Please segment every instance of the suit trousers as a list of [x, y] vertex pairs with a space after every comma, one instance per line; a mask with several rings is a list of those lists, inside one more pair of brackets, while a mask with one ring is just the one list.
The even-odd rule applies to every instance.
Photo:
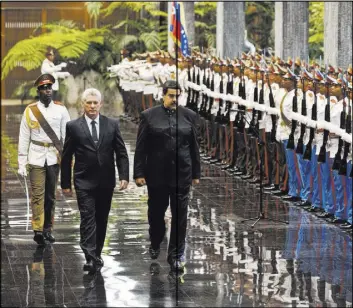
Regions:
[[106, 233], [108, 218], [111, 206], [113, 192], [113, 188], [103, 188], [99, 187], [91, 190], [76, 189], [77, 200], [81, 218], [80, 227], [80, 245], [85, 255], [87, 261], [93, 259], [100, 255], [104, 244]]
[[187, 224], [187, 220], [188, 206], [190, 186], [182, 187], [176, 187], [164, 186], [154, 187], [148, 186], [148, 210], [149, 232], [151, 244], [152, 248], [157, 249], [163, 240], [166, 230], [164, 216], [170, 202], [172, 216], [170, 238], [169, 236], [168, 256], [168, 260], [179, 258], [183, 256], [185, 249], [185, 243]]
[[57, 164], [49, 166], [45, 163], [44, 167], [33, 165], [29, 165], [29, 177], [31, 185], [32, 195], [31, 201], [32, 213], [32, 227], [33, 231], [47, 231], [51, 232], [53, 227], [55, 210], [56, 196], [56, 190], [58, 178], [59, 170], [59, 165]]

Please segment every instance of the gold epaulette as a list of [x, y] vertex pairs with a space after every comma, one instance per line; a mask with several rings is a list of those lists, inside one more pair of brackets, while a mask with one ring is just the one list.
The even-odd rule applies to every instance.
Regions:
[[37, 104], [37, 102], [30, 104], [26, 107], [25, 113], [26, 121], [30, 129], [35, 129], [40, 127], [39, 122], [37, 121], [31, 120], [29, 112], [30, 108], [30, 106], [33, 106]]
[[54, 101], [54, 104], [63, 106], [65, 105], [61, 102], [59, 101]]

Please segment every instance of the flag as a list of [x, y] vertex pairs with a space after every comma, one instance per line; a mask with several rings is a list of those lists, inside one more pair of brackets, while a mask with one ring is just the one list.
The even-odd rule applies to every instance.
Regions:
[[172, 9], [170, 25], [170, 34], [174, 42], [183, 55], [186, 56], [190, 55], [187, 34], [185, 24], [186, 26], [185, 20], [184, 7], [182, 2], [173, 1], [172, 4]]

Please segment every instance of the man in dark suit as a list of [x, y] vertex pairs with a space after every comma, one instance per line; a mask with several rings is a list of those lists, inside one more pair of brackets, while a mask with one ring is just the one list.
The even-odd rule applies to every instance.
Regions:
[[191, 110], [177, 105], [177, 100], [181, 90], [175, 80], [169, 80], [164, 84], [163, 93], [163, 104], [146, 110], [141, 113], [141, 120], [139, 125], [134, 162], [134, 178], [137, 185], [141, 186], [147, 184], [148, 192], [148, 209], [149, 231], [151, 243], [149, 252], [152, 259], [156, 259], [160, 251], [160, 246], [165, 234], [165, 227], [164, 216], [169, 204], [169, 198], [172, 214], [171, 231], [168, 250], [168, 261], [173, 269], [182, 270], [184, 266], [184, 255], [187, 221], [188, 199], [191, 184], [199, 184], [200, 174], [200, 159], [198, 138], [199, 134], [199, 119], [197, 114]]
[[101, 254], [105, 239], [108, 217], [114, 188], [116, 184], [115, 168], [114, 161], [116, 160], [120, 181], [120, 190], [126, 189], [129, 181], [129, 164], [128, 157], [124, 142], [121, 136], [117, 120], [103, 116], [99, 112], [102, 105], [101, 94], [98, 90], [91, 88], [84, 91], [82, 98], [84, 110], [84, 115], [78, 119], [68, 122], [66, 128], [66, 135], [61, 164], [61, 187], [65, 195], [71, 195], [71, 167], [73, 155], [75, 155], [74, 176], [74, 185], [81, 217], [80, 230], [81, 239], [80, 244], [86, 258], [85, 270], [91, 271], [104, 265]]

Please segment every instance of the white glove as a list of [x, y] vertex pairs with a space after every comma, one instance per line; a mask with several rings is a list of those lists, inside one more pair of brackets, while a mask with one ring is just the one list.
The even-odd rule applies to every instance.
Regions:
[[28, 176], [27, 175], [27, 170], [25, 166], [19, 166], [18, 173], [20, 175], [24, 177]]
[[64, 68], [65, 67], [67, 67], [67, 63], [63, 62], [58, 65]]
[[65, 78], [71, 75], [69, 72], [63, 72], [63, 77]]

